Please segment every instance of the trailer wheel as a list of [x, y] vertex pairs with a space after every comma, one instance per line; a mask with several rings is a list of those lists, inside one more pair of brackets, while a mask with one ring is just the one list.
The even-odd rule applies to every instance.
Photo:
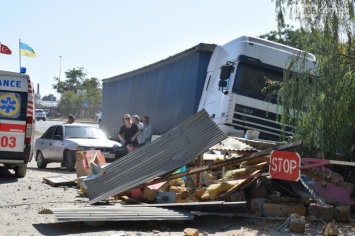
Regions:
[[44, 155], [40, 152], [42, 151], [38, 151], [36, 159], [37, 163], [37, 167], [40, 169], [45, 169], [47, 165], [47, 163], [43, 156]]
[[64, 155], [64, 160], [65, 166], [67, 171], [71, 171], [75, 170], [75, 164], [70, 155], [70, 152], [67, 150], [65, 150]]
[[21, 164], [23, 165], [17, 165], [15, 168], [15, 175], [16, 177], [21, 178], [25, 177], [27, 170], [27, 165], [25, 164]]

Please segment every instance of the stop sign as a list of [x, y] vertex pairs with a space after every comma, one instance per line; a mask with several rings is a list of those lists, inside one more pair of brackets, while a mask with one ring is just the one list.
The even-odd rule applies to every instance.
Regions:
[[296, 152], [290, 152], [280, 151], [274, 150], [271, 154], [269, 166], [269, 173], [272, 178], [281, 179], [291, 181], [298, 181], [300, 177], [300, 166], [301, 162], [299, 154]]

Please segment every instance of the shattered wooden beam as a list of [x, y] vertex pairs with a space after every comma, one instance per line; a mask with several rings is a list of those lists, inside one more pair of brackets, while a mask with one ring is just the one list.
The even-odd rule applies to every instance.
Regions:
[[[243, 190], [244, 189], [256, 180], [256, 178], [252, 178], [254, 179], [246, 179], [244, 180], [240, 183], [236, 185], [230, 189], [226, 192], [213, 199], [214, 201], [218, 201], [224, 199], [225, 199], [235, 192], [239, 190]], [[254, 175], [258, 174], [261, 170], [258, 170], [254, 172], [251, 174]]]
[[166, 176], [163, 178], [158, 178], [147, 182], [139, 186], [139, 187], [143, 187], [154, 184], [179, 178], [190, 175], [196, 174], [204, 171], [222, 168], [223, 167], [231, 166], [241, 164], [243, 161], [258, 157], [263, 156], [269, 155], [273, 150], [283, 150], [291, 148], [298, 146], [302, 144], [302, 140], [278, 146], [274, 148], [269, 149], [258, 152], [253, 153], [239, 157], [230, 159], [216, 163], [213, 163], [208, 165], [193, 169], [189, 171], [183, 172], [176, 174]]

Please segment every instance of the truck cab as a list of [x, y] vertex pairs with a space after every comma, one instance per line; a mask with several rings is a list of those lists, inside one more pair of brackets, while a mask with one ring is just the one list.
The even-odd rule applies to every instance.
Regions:
[[[198, 110], [204, 109], [208, 112], [215, 122], [227, 135], [243, 137], [247, 130], [255, 130], [260, 132], [260, 138], [270, 140], [279, 140], [281, 132], [281, 126], [277, 122], [277, 106], [275, 97], [267, 100], [265, 92], [262, 90], [270, 83], [281, 82], [283, 78], [283, 72], [290, 62], [302, 54], [302, 51], [288, 46], [257, 38], [246, 36], [242, 36], [224, 45], [218, 46], [214, 50], [207, 69], [207, 75]], [[306, 54], [306, 68], [313, 68], [316, 60], [313, 54]], [[290, 126], [285, 135], [290, 136], [294, 135]]]

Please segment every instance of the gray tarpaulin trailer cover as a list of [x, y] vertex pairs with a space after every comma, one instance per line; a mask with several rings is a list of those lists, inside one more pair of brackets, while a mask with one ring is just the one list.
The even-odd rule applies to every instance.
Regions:
[[127, 113], [132, 115], [137, 114], [142, 118], [149, 115], [153, 130], [153, 134], [163, 134], [181, 123], [197, 112], [198, 107], [207, 73], [207, 68], [213, 51], [216, 45], [212, 44], [205, 44], [201, 43], [189, 49], [165, 59], [139, 69], [103, 80], [102, 107], [102, 128], [111, 138], [116, 138], [122, 123], [122, 117]]

